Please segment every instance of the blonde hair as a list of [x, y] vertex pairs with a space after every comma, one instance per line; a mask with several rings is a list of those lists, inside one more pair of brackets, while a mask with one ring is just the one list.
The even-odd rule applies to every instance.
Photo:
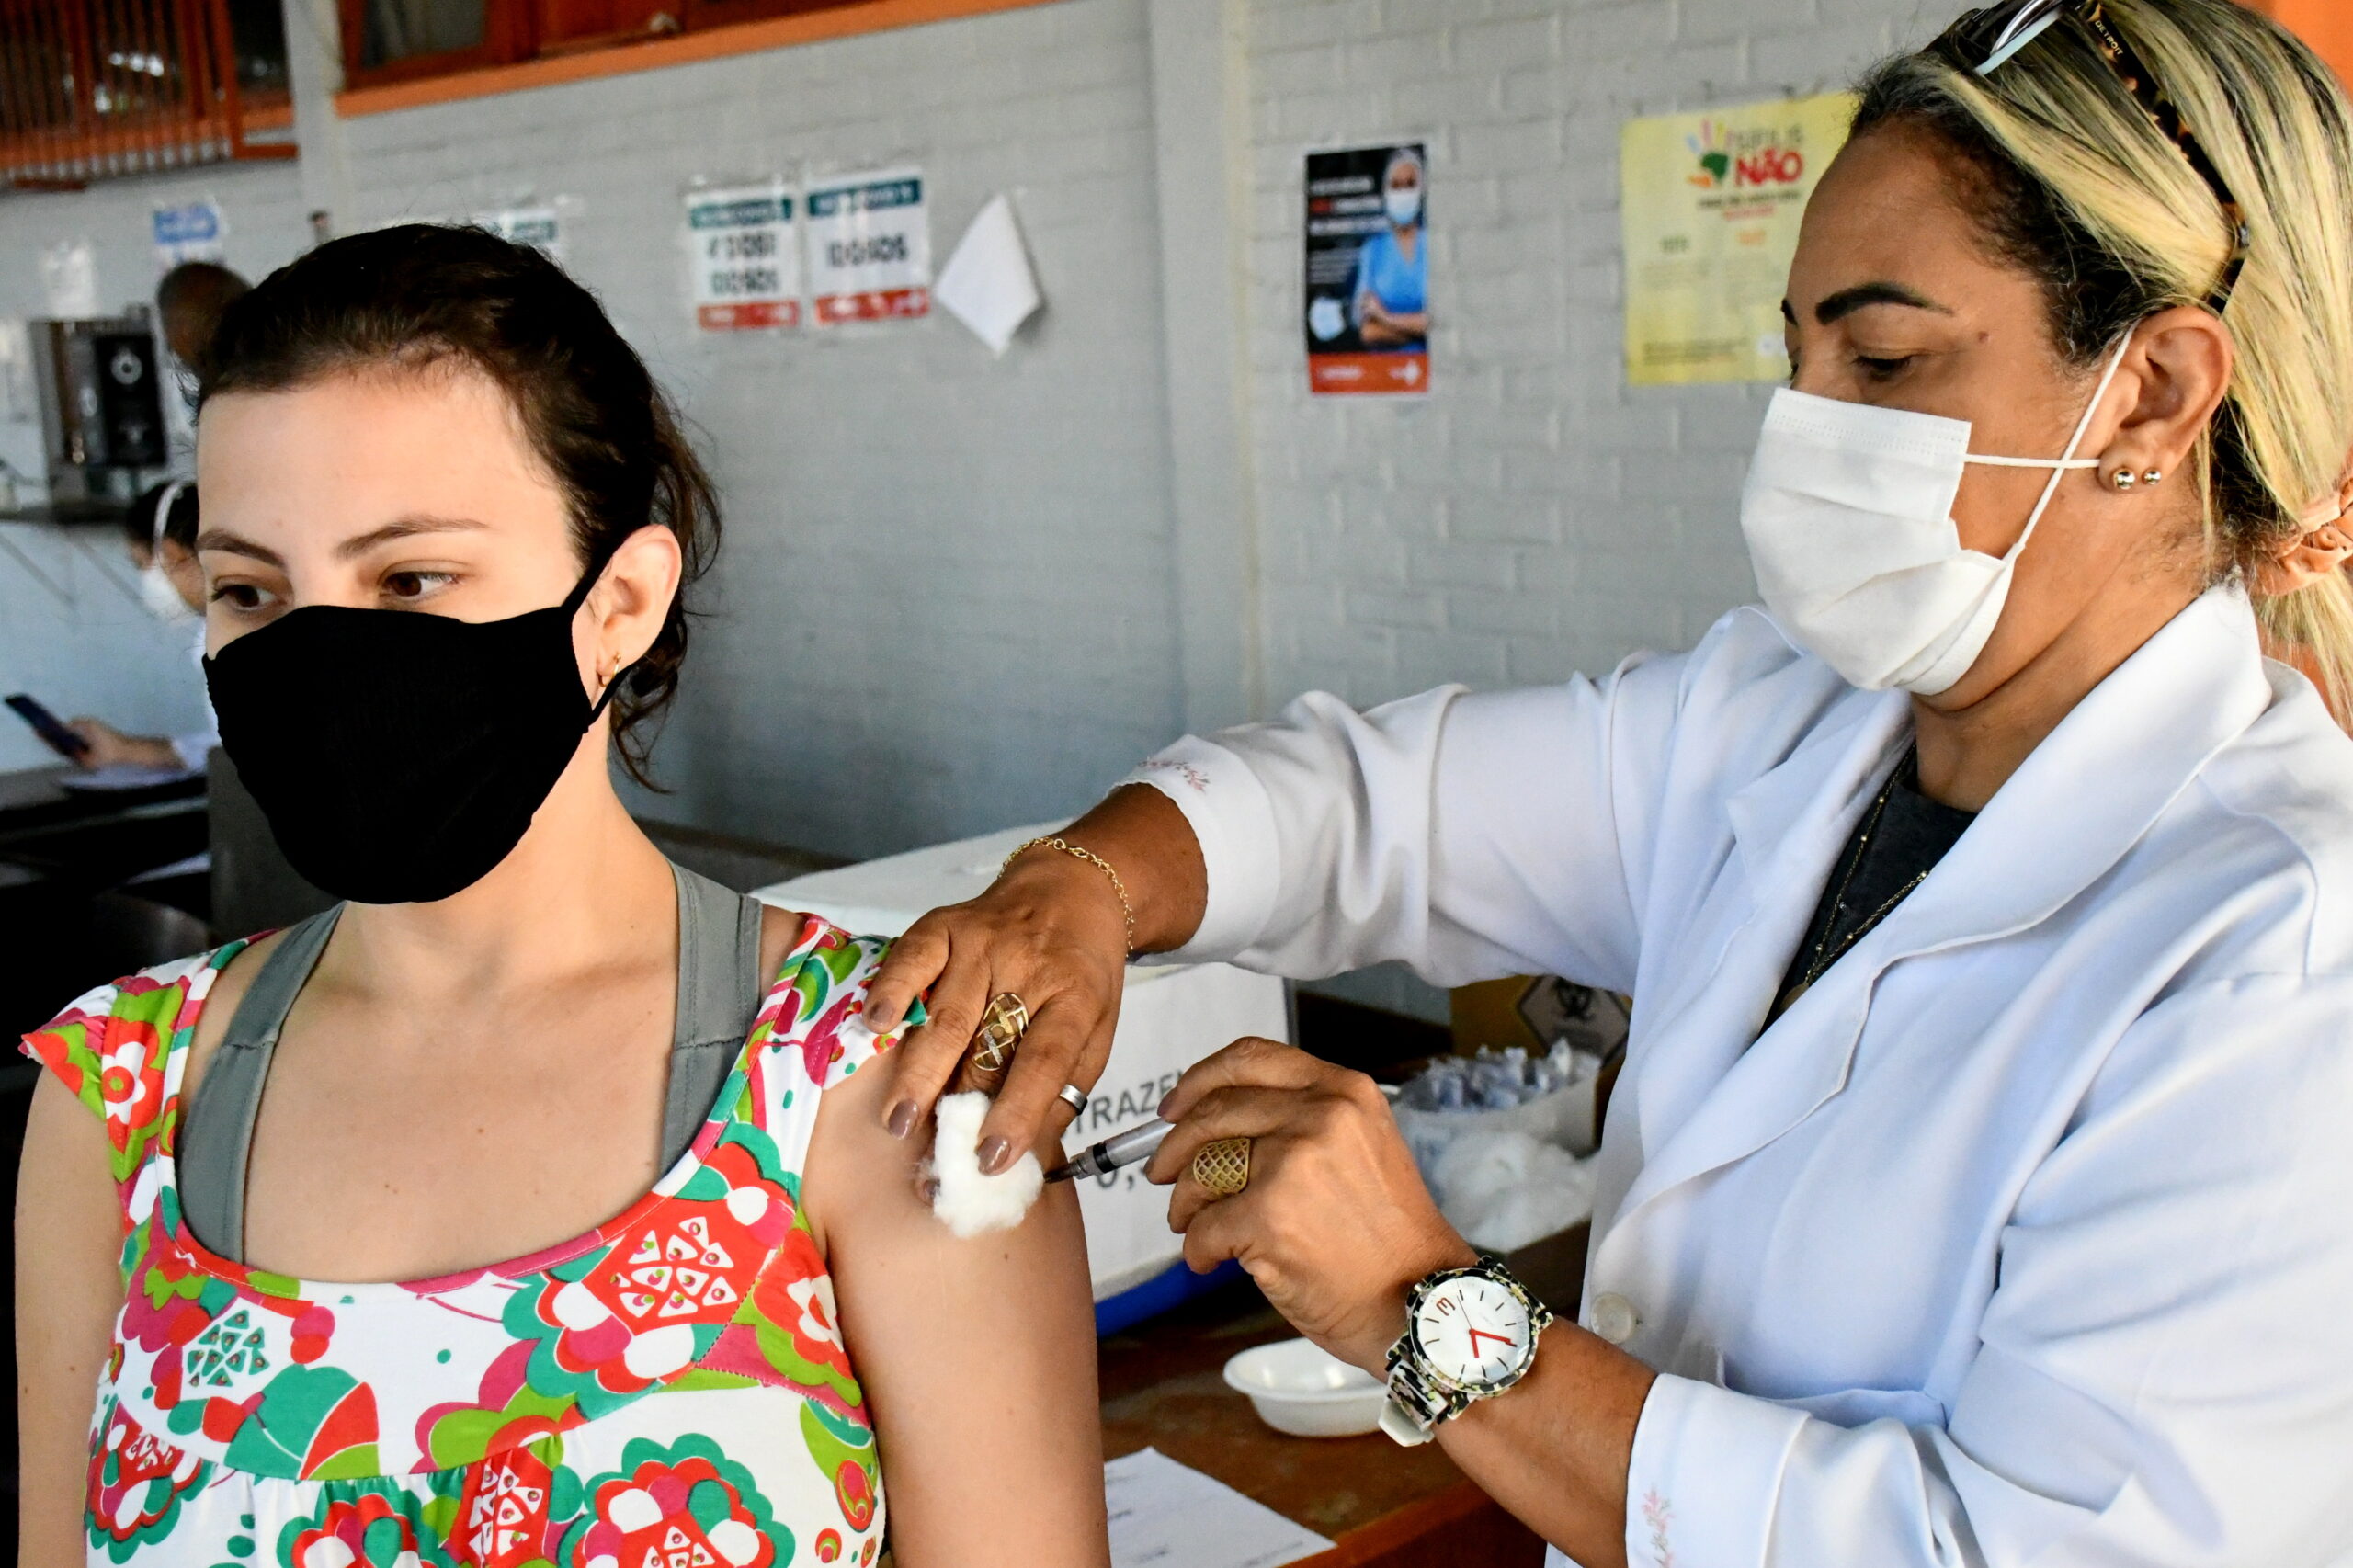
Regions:
[[[2238, 349], [2234, 381], [2193, 459], [2210, 566], [2217, 581], [2244, 576], [2284, 540], [2309, 531], [2316, 506], [2332, 510], [2353, 460], [2353, 107], [2327, 66], [2284, 28], [2228, 0], [2104, 0], [2108, 20], [2144, 59], [2241, 204], [2253, 236], [2245, 268], [2222, 312]], [[2043, 278], [2061, 350], [2079, 365], [2097, 359], [2144, 316], [2170, 307], [2207, 303], [2233, 249], [2222, 206], [2177, 146], [2158, 131], [2071, 14], [1987, 78], [1963, 73], [1927, 51], [1881, 65], [1862, 85], [1857, 133], [1888, 121], [1917, 123], [1950, 141], [1980, 176], [1969, 199], [1996, 253]], [[2338, 715], [2353, 714], [2353, 580], [2337, 571], [2302, 591], [2256, 600], [2267, 642], [2313, 674]]]

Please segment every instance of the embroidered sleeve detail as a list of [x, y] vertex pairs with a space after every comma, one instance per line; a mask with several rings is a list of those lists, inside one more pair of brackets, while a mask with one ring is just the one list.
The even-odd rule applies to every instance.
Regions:
[[1649, 1531], [1649, 1543], [1654, 1568], [1676, 1568], [1676, 1561], [1670, 1540], [1670, 1528], [1673, 1517], [1673, 1506], [1656, 1491], [1653, 1490], [1645, 1494], [1642, 1503], [1642, 1515]]
[[1159, 772], [1168, 774], [1179, 779], [1195, 792], [1207, 794], [1211, 780], [1205, 772], [1189, 763], [1178, 759], [1155, 757], [1141, 765], [1136, 772], [1140, 774]]

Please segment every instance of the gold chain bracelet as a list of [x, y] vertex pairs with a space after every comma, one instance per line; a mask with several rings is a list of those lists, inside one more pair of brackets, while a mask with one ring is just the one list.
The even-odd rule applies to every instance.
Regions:
[[1125, 928], [1128, 956], [1132, 957], [1136, 949], [1135, 924], [1132, 906], [1122, 879], [1108, 860], [1092, 851], [1070, 843], [1059, 836], [1044, 836], [1031, 839], [1017, 846], [1006, 858], [1000, 869], [1001, 876], [1019, 856], [1035, 847], [1050, 847], [1074, 857], [1097, 868], [1108, 877], [1120, 905]]

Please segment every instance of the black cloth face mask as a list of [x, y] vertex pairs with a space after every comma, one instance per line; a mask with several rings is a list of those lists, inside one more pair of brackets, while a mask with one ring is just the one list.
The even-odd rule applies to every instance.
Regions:
[[337, 898], [369, 903], [430, 903], [454, 895], [489, 873], [514, 849], [627, 670], [593, 704], [584, 690], [571, 631], [574, 616], [603, 568], [592, 568], [560, 606], [491, 622], [467, 622], [432, 612], [303, 606], [238, 639], [203, 663], [223, 745], [293, 869]]

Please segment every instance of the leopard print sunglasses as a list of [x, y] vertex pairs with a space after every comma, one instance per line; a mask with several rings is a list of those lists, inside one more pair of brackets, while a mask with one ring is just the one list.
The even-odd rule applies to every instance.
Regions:
[[1930, 46], [1929, 51], [1961, 72], [1986, 78], [2051, 28], [2071, 16], [2081, 27], [2090, 43], [2162, 135], [2176, 146], [2219, 201], [2230, 229], [2233, 248], [2218, 281], [2207, 299], [2208, 309], [2222, 313], [2245, 267], [2251, 246], [2251, 233], [2243, 207], [2154, 74], [2106, 17], [2102, 0], [2006, 0], [2000, 4], [1967, 12]]

